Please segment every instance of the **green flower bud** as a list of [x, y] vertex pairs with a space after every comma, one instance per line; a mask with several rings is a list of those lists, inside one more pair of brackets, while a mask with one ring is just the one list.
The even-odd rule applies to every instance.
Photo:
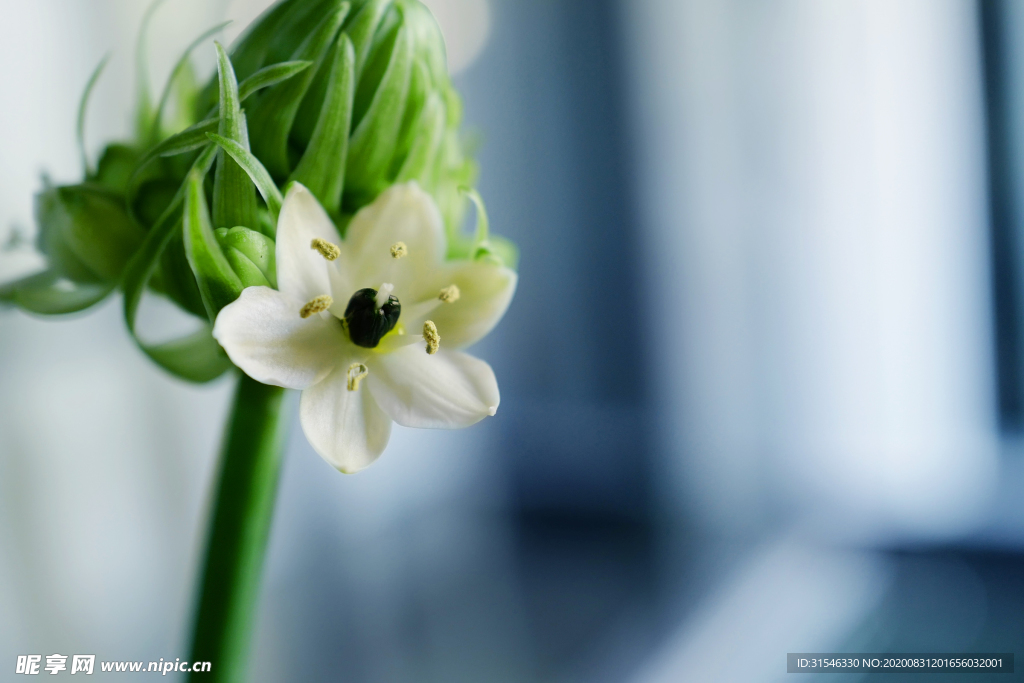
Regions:
[[242, 226], [231, 228], [219, 228], [215, 230], [216, 239], [229, 263], [242, 282], [243, 286], [268, 286], [276, 288], [275, 241], [261, 233]]
[[48, 188], [36, 196], [36, 217], [39, 228], [38, 249], [49, 258], [50, 270], [71, 281], [81, 283], [117, 283], [126, 264], [143, 240], [144, 233], [129, 217], [120, 195], [98, 184], [87, 184]]
[[[252, 150], [278, 183], [296, 179], [310, 188], [339, 224], [393, 183], [415, 180], [434, 196], [444, 215], [451, 244], [464, 240], [457, 232], [467, 203], [458, 188], [474, 184], [477, 165], [465, 155], [459, 132], [462, 117], [461, 102], [448, 76], [444, 41], [433, 15], [419, 0], [282, 0], [259, 19], [233, 49], [231, 59], [240, 80], [278, 61], [307, 60], [314, 63], [308, 71], [254, 95], [246, 106]], [[199, 100], [205, 108], [213, 105], [213, 82]]]

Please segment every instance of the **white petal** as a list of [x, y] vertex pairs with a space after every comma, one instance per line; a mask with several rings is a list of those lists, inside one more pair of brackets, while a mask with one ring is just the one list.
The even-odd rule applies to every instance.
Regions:
[[310, 246], [314, 238], [320, 238], [334, 244], [342, 242], [333, 223], [312, 193], [299, 183], [293, 183], [286, 196], [278, 220], [275, 255], [279, 290], [304, 302], [321, 295], [328, 294], [348, 297], [347, 284], [331, 286], [338, 270], [337, 265], [327, 260]]
[[263, 383], [295, 389], [302, 389], [325, 378], [343, 356], [343, 349], [348, 342], [337, 320], [316, 315], [303, 320], [298, 313], [303, 303], [287, 295], [267, 287], [257, 286], [244, 289], [240, 297], [220, 311], [215, 322], [213, 335], [225, 350], [232, 362], [254, 379]]
[[404, 347], [385, 355], [372, 355], [368, 361], [369, 373], [366, 382], [380, 406], [394, 421], [403, 426], [421, 428], [459, 428], [469, 426], [496, 412], [500, 399], [496, 379], [489, 365], [485, 362], [462, 352], [441, 350], [432, 356], [426, 353], [423, 345], [417, 344]]
[[300, 419], [304, 433], [315, 451], [330, 464], [344, 473], [353, 473], [365, 468], [376, 460], [384, 450], [390, 437], [391, 420], [378, 406], [365, 383], [353, 392], [347, 389], [347, 366], [339, 367], [322, 381], [303, 391], [300, 403]]
[[[400, 300], [409, 294], [410, 286], [441, 266], [445, 250], [445, 237], [442, 217], [433, 199], [414, 182], [394, 185], [381, 194], [373, 203], [363, 208], [354, 216], [347, 229], [344, 250], [351, 268], [351, 283], [354, 289], [369, 287], [376, 289], [383, 282], [393, 283]], [[407, 246], [407, 255], [398, 259], [391, 257], [391, 247], [400, 241]]]
[[[434, 322], [442, 339], [442, 348], [461, 348], [476, 342], [490, 332], [503, 316], [511, 301], [517, 285], [517, 273], [505, 267], [481, 262], [460, 261], [449, 263], [436, 275], [431, 278], [433, 284], [432, 293], [439, 292], [441, 288], [454, 284], [459, 288], [460, 296], [455, 302], [441, 304], [425, 316]], [[409, 329], [418, 329], [424, 322], [410, 319], [404, 322]]]

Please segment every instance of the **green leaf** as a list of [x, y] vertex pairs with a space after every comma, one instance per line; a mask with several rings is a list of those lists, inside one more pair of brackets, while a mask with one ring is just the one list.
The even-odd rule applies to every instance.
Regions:
[[218, 312], [225, 306], [237, 299], [243, 288], [242, 283], [227, 261], [218, 243], [211, 223], [204, 193], [202, 176], [196, 171], [191, 171], [186, 181], [183, 220], [183, 235], [186, 255], [197, 281], [210, 322], [214, 321]]
[[78, 284], [61, 278], [58, 272], [48, 270], [0, 287], [0, 301], [14, 304], [25, 310], [43, 315], [65, 314], [81, 311], [99, 302], [113, 290], [113, 284]]
[[[214, 178], [213, 203], [213, 219], [217, 226], [256, 225], [258, 220], [255, 194], [247, 175], [237, 163], [220, 150]], [[216, 43], [220, 89], [220, 112], [219, 135], [237, 143], [248, 151], [249, 144], [245, 119], [241, 111], [238, 95], [238, 86], [230, 60], [220, 44]], [[186, 226], [189, 213], [186, 209]], [[189, 237], [186, 228], [186, 244]]]
[[213, 339], [210, 326], [206, 325], [190, 335], [163, 343], [143, 347], [148, 356], [165, 369], [186, 380], [201, 383], [212, 381], [231, 368], [232, 364], [218, 343]]
[[[247, 149], [234, 140], [230, 140], [217, 134], [211, 133], [207, 136], [230, 156], [239, 167], [246, 172], [249, 178], [256, 186], [262, 196], [275, 220], [279, 214], [283, 200], [283, 196], [266, 169], [258, 159]], [[258, 225], [258, 219], [250, 224], [251, 225]]]
[[144, 13], [137, 40], [135, 60], [136, 74], [136, 93], [137, 99], [135, 117], [135, 138], [140, 141], [145, 139], [148, 133], [153, 111], [150, 92], [147, 59], [148, 33], [150, 23], [158, 8], [163, 4], [164, 0], [154, 0], [149, 5]]
[[311, 140], [290, 179], [302, 183], [318, 198], [328, 213], [334, 215], [340, 210], [345, 174], [346, 160], [355, 84], [355, 54], [351, 41], [344, 33], [337, 42], [326, 95]]
[[101, 60], [89, 78], [79, 103], [76, 127], [76, 137], [84, 174], [87, 178], [92, 176], [94, 172], [88, 158], [85, 142], [85, 121], [88, 102], [93, 89], [108, 61], [110, 56], [108, 52]]
[[[229, 359], [211, 335], [211, 327], [205, 323], [202, 329], [186, 337], [168, 342], [155, 344], [145, 342], [140, 339], [135, 328], [139, 306], [145, 290], [156, 270], [161, 256], [181, 225], [181, 208], [184, 196], [184, 188], [182, 188], [160, 218], [148, 232], [142, 244], [126, 268], [123, 280], [125, 321], [130, 333], [142, 351], [162, 367], [176, 376], [195, 382], [208, 382], [218, 377], [231, 367]], [[202, 177], [207, 173], [215, 157], [215, 148], [211, 145], [194, 163], [192, 169]]]
[[158, 267], [149, 286], [168, 297], [184, 310], [203, 320], [207, 320], [207, 312], [195, 277], [185, 252], [181, 215], [179, 211], [172, 238], [160, 256]]
[[186, 49], [173, 68], [168, 78], [153, 116], [152, 124], [150, 128], [149, 139], [151, 144], [159, 139], [161, 122], [163, 112], [172, 90], [172, 86], [179, 74], [186, 66], [192, 51], [204, 41], [219, 32], [230, 23], [230, 20], [221, 23], [207, 30], [192, 42]]
[[335, 10], [327, 15], [312, 34], [300, 45], [293, 57], [297, 59], [313, 61], [316, 67], [305, 70], [295, 77], [270, 89], [251, 110], [250, 119], [254, 152], [263, 162], [274, 177], [285, 179], [289, 174], [290, 166], [288, 155], [288, 137], [298, 109], [316, 73], [329, 51], [330, 46], [349, 9], [348, 2], [338, 2]]
[[[402, 26], [398, 26], [385, 73], [364, 116], [358, 122], [350, 140], [346, 171], [346, 196], [351, 195], [358, 205], [372, 200], [387, 184], [387, 176], [396, 146], [408, 94], [411, 71], [411, 48], [408, 31]], [[360, 100], [360, 94], [357, 90], [356, 101]], [[371, 59], [368, 71], [374, 66]]]

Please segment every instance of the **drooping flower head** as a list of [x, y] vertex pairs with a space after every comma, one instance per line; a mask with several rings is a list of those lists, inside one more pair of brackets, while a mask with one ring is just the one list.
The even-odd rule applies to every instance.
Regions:
[[302, 390], [300, 414], [303, 430], [317, 453], [342, 472], [355, 472], [374, 462], [388, 443], [392, 421], [407, 427], [456, 428], [468, 426], [497, 411], [500, 396], [490, 365], [459, 350], [488, 334], [504, 313], [516, 288], [517, 274], [493, 258], [445, 261], [446, 239], [441, 215], [432, 197], [413, 182], [392, 186], [353, 217], [343, 240], [323, 208], [307, 189], [295, 183], [285, 198], [278, 225], [276, 252], [278, 290], [263, 286], [246, 288], [237, 300], [220, 310], [213, 333], [235, 364], [257, 381]]

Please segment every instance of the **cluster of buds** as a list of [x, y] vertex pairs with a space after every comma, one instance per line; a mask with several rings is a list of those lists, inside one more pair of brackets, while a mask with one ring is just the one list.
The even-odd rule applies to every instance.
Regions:
[[[471, 190], [478, 172], [460, 137], [461, 101], [448, 76], [443, 38], [432, 14], [417, 0], [282, 0], [265, 12], [227, 53], [218, 45], [218, 71], [206, 86], [196, 85], [188, 56], [211, 32], [197, 40], [175, 68], [157, 107], [142, 90], [134, 142], [108, 145], [94, 169], [86, 161], [84, 181], [76, 185], [46, 188], [37, 196], [38, 247], [49, 263], [46, 271], [0, 288], [0, 299], [39, 313], [63, 313], [89, 308], [117, 288], [123, 289], [126, 323], [142, 349], [163, 367], [184, 378], [203, 382], [219, 375], [231, 365], [209, 332], [217, 313], [250, 285], [276, 286], [275, 251], [276, 224], [285, 186], [295, 180], [313, 192], [343, 237], [352, 215], [393, 184], [415, 181], [434, 198], [445, 222], [449, 259], [492, 259], [514, 268], [515, 246], [500, 238], [488, 236], [480, 198]], [[136, 336], [135, 321], [140, 301], [147, 290], [161, 294], [204, 321], [203, 328], [190, 337], [160, 344], [146, 343]], [[469, 199], [479, 203], [476, 235], [463, 234], [461, 227]], [[97, 69], [80, 106], [79, 134], [84, 111]]]

